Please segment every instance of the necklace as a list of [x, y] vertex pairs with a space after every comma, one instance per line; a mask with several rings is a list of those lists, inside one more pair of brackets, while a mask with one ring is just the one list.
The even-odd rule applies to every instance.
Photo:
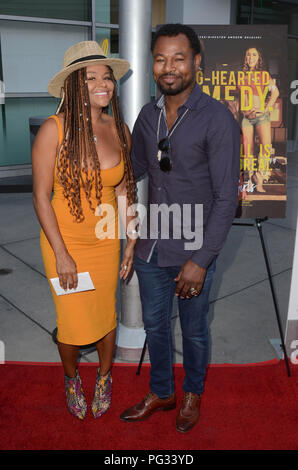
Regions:
[[[169, 155], [162, 158], [162, 151], [170, 152], [170, 138], [177, 127], [187, 113], [188, 111], [188, 107], [185, 111], [180, 117], [176, 119], [170, 133], [167, 124], [165, 107], [164, 105], [160, 112], [158, 121], [157, 134], [157, 145], [158, 149], [157, 158], [159, 162], [160, 169], [165, 172], [169, 172], [172, 168], [172, 162]], [[160, 141], [159, 140], [161, 117], [163, 114], [167, 130], [166, 138], [165, 138]], [[165, 144], [167, 147], [163, 148]]]
[[[174, 131], [179, 124], [187, 113], [188, 111], [188, 107], [185, 112], [183, 114], [179, 119], [177, 118], [174, 124], [170, 133], [170, 135], [168, 130], [167, 123], [166, 125], [167, 129], [167, 137], [169, 140]], [[160, 112], [159, 116], [157, 132], [157, 145], [159, 142], [159, 136], [160, 130], [161, 116], [163, 115], [166, 123], [166, 117], [165, 107], [163, 107]], [[163, 151], [159, 150], [158, 151], [157, 157], [160, 162], [162, 152]]]
[[[172, 128], [172, 129], [169, 135], [168, 127], [167, 130], [167, 136], [169, 139], [178, 125], [182, 120], [188, 111], [188, 109], [186, 109], [186, 110], [183, 114], [178, 120], [177, 118], [174, 124], [175, 124]], [[157, 136], [157, 142], [159, 141], [160, 123], [162, 114], [164, 115], [165, 121], [166, 123], [165, 111], [163, 107], [160, 112], [158, 123]]]

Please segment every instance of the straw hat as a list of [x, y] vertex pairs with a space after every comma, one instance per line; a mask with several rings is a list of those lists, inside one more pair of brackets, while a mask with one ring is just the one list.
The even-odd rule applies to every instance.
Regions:
[[94, 64], [98, 65], [99, 64], [111, 66], [116, 80], [118, 80], [128, 72], [130, 65], [125, 59], [112, 58], [108, 58], [104, 55], [103, 51], [97, 42], [93, 41], [83, 41], [72, 46], [64, 53], [63, 66], [62, 70], [55, 75], [50, 81], [48, 85], [48, 92], [55, 97], [61, 98], [65, 79], [73, 72], [77, 70], [88, 66]]

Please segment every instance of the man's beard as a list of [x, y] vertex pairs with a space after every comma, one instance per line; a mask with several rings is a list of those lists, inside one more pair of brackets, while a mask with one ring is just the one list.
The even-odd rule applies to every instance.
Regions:
[[[165, 85], [165, 86], [160, 83], [160, 80], [163, 76], [164, 75], [160, 76], [156, 83], [160, 91], [163, 95], [174, 96], [179, 94], [188, 88], [190, 85], [195, 83], [195, 75], [192, 76], [188, 81], [184, 81], [182, 77], [179, 84], [175, 87], [172, 87], [172, 85]], [[174, 74], [165, 74], [166, 76], [170, 76]]]

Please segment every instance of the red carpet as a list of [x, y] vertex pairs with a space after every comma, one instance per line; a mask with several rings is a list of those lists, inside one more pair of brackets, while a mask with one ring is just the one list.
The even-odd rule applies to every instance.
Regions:
[[[293, 450], [298, 449], [297, 421], [298, 415], [298, 367], [291, 365], [292, 376], [288, 378], [283, 362], [273, 361], [265, 364], [241, 366], [211, 366], [208, 370], [204, 396], [202, 402], [200, 423], [188, 434], [182, 435], [175, 430], [175, 421], [176, 411], [159, 412], [143, 423], [127, 423], [119, 421], [119, 416], [124, 409], [138, 401], [147, 393], [149, 374], [149, 367], [144, 364], [140, 376], [136, 376], [136, 365], [113, 365], [113, 397], [112, 406], [108, 413], [98, 420], [94, 419], [89, 408], [87, 416], [82, 422], [71, 416], [66, 408], [63, 384], [63, 371], [60, 365], [7, 363], [0, 366], [1, 389], [0, 394], [0, 449], [9, 450], [198, 450]], [[80, 371], [88, 404], [92, 399], [96, 370], [96, 365], [80, 364]], [[184, 374], [182, 367], [176, 365], [175, 372], [177, 392], [179, 403], [181, 398], [181, 386]]]

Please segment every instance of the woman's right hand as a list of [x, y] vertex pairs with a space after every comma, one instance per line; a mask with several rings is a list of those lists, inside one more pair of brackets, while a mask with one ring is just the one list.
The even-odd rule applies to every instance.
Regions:
[[56, 255], [56, 268], [59, 279], [60, 286], [65, 290], [67, 290], [67, 288], [72, 289], [72, 288], [76, 289], [78, 282], [77, 270], [75, 261], [73, 259], [67, 251]]

